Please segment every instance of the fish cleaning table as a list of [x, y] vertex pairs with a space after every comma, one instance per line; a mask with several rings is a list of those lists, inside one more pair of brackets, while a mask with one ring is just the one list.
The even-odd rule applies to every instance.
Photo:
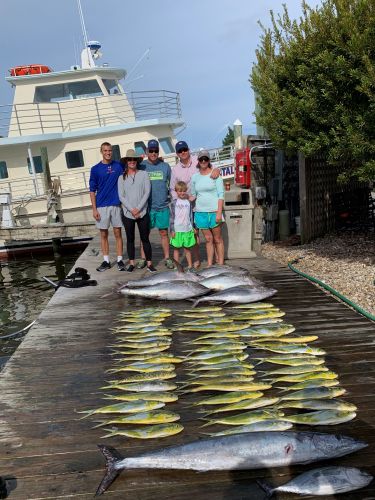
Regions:
[[[112, 362], [109, 346], [114, 338], [109, 330], [119, 312], [157, 305], [156, 301], [126, 298], [113, 292], [120, 282], [143, 275], [144, 270], [130, 274], [118, 272], [116, 267], [101, 274], [95, 271], [101, 256], [95, 256], [99, 243], [94, 239], [75, 265], [87, 268], [92, 278], [98, 280], [98, 286], [75, 289], [59, 289], [38, 319], [0, 375], [0, 477], [6, 480], [10, 499], [91, 498], [104, 474], [104, 460], [96, 445], [102, 443], [115, 447], [125, 456], [134, 456], [144, 451], [190, 442], [201, 438], [199, 415], [189, 405], [197, 396], [189, 396], [167, 407], [180, 414], [184, 431], [172, 437], [144, 441], [120, 437], [101, 439], [104, 433], [101, 428], [93, 429], [93, 417], [84, 419], [76, 412], [103, 405], [101, 386], [105, 385]], [[357, 417], [350, 422], [334, 426], [309, 427], [295, 426], [299, 430], [345, 434], [366, 441], [370, 446], [354, 454], [328, 462], [280, 469], [197, 473], [192, 471], [146, 470], [124, 471], [105, 494], [110, 498], [137, 500], [173, 500], [192, 499], [217, 500], [264, 499], [266, 494], [254, 483], [257, 478], [265, 479], [276, 485], [282, 484], [303, 471], [325, 465], [346, 465], [362, 467], [375, 476], [375, 375], [374, 324], [291, 271], [274, 262], [259, 257], [228, 262], [249, 268], [250, 273], [278, 291], [269, 301], [286, 312], [283, 321], [293, 324], [300, 335], [318, 334], [319, 340], [313, 344], [327, 350], [326, 365], [339, 374], [340, 385], [348, 391], [344, 398], [358, 406]], [[341, 495], [342, 499], [362, 500], [375, 498], [375, 487], [373, 483], [365, 489]], [[172, 351], [177, 355], [182, 354], [182, 342], [187, 340], [191, 334], [180, 332], [173, 338]], [[162, 304], [174, 311], [189, 307], [190, 302], [171, 302]], [[156, 264], [161, 259], [160, 247], [155, 246]], [[286, 493], [276, 498], [290, 498]], [[158, 264], [159, 271], [165, 266]]]

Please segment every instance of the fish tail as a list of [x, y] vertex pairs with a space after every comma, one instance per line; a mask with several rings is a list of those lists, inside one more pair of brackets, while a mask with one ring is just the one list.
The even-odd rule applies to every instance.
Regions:
[[[202, 428], [213, 425], [214, 423], [214, 421], [213, 420], [209, 420], [199, 428]], [[202, 420], [201, 418], [200, 420]]]
[[102, 445], [98, 445], [99, 449], [103, 454], [106, 460], [106, 472], [103, 478], [96, 491], [95, 496], [102, 495], [109, 487], [121, 472], [119, 469], [116, 469], [116, 462], [122, 460], [123, 458], [120, 454], [115, 448]]
[[275, 386], [275, 388], [281, 390], [282, 392], [286, 392], [290, 390], [288, 387], [282, 386], [278, 386], [280, 387]]
[[275, 491], [275, 490], [271, 484], [266, 481], [262, 480], [256, 480], [256, 482], [261, 489], [265, 491], [266, 495], [266, 498], [271, 498], [273, 495]]
[[202, 298], [199, 298], [193, 302], [192, 308], [194, 308], [200, 303], [201, 299]]
[[80, 411], [76, 413], [83, 414], [84, 414], [83, 417], [79, 418], [81, 419], [79, 420], [84, 419], [94, 414], [95, 414], [95, 410], [87, 410], [83, 411]]

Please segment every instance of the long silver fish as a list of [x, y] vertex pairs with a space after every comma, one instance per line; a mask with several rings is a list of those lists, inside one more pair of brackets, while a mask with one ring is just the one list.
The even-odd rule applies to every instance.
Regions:
[[234, 275], [227, 273], [221, 274], [206, 278], [200, 281], [201, 284], [212, 290], [218, 291], [223, 290], [237, 286], [245, 285], [254, 286], [264, 286], [264, 284], [260, 281], [251, 277]]
[[302, 474], [282, 485], [278, 487], [273, 487], [267, 482], [258, 480], [257, 482], [267, 494], [267, 498], [272, 497], [275, 493], [282, 492], [288, 492], [303, 495], [326, 496], [352, 491], [365, 487], [371, 483], [374, 477], [364, 471], [351, 467], [332, 466], [309, 470]]
[[187, 281], [174, 281], [173, 284], [166, 282], [161, 283], [144, 287], [134, 288], [123, 288], [119, 291], [126, 296], [131, 296], [155, 299], [164, 300], [178, 300], [191, 298], [200, 296], [208, 293], [209, 289], [198, 283]]
[[206, 278], [223, 274], [229, 274], [239, 276], [249, 276], [249, 271], [245, 268], [237, 266], [223, 265], [215, 265], [199, 271], [199, 276]]
[[146, 277], [141, 278], [137, 280], [131, 280], [126, 283], [125, 287], [131, 288], [149, 286], [161, 283], [168, 283], [172, 281], [186, 281], [199, 282], [202, 278], [197, 274], [189, 272], [185, 273], [177, 271], [166, 271], [164, 272], [156, 273]]
[[279, 467], [289, 466], [293, 464], [306, 464], [322, 460], [343, 456], [366, 447], [367, 444], [350, 437], [341, 435], [306, 432], [255, 432], [205, 439], [185, 444], [148, 452], [140, 455], [127, 458], [123, 458], [115, 449], [102, 445], [98, 445], [106, 459], [107, 471], [97, 490], [95, 495], [102, 495], [123, 469], [174, 469], [203, 471], [240, 470]]
[[246, 285], [236, 286], [198, 299], [194, 302], [193, 307], [202, 302], [209, 302], [216, 303], [214, 302], [227, 303], [246, 303], [257, 302], [274, 295], [278, 292], [274, 289], [263, 287], [253, 287]]

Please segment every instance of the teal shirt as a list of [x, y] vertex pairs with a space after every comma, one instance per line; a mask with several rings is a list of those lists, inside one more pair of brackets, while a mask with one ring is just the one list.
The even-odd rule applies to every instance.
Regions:
[[207, 175], [202, 175], [197, 173], [192, 176], [191, 183], [191, 192], [193, 196], [196, 196], [195, 211], [198, 212], [216, 212], [218, 209], [218, 199], [224, 200], [224, 187], [222, 178], [220, 176], [216, 179], [212, 179], [209, 174]]
[[151, 183], [151, 195], [149, 199], [149, 208], [152, 210], [162, 210], [168, 207], [170, 199], [169, 198], [169, 187], [171, 176], [171, 168], [168, 163], [159, 160], [155, 165], [146, 159], [140, 164], [138, 168], [147, 172]]

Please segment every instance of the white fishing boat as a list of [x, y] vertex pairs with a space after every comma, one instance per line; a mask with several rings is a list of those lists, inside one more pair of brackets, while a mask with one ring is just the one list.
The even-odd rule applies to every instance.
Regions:
[[56, 209], [59, 219], [67, 223], [88, 221], [92, 219], [88, 189], [90, 168], [100, 160], [99, 146], [105, 140], [113, 145], [114, 158], [118, 160], [130, 147], [144, 155], [148, 139], [155, 138], [159, 140], [162, 155], [166, 157], [174, 153], [175, 131], [184, 125], [181, 115], [180, 98], [177, 92], [163, 90], [131, 92], [126, 91], [126, 73], [124, 69], [97, 64], [100, 46], [99, 42], [88, 42], [81, 54], [81, 66], [73, 66], [65, 71], [54, 71], [47, 66], [34, 64], [12, 68], [6, 80], [14, 87], [14, 99], [12, 105], [0, 106], [0, 193], [10, 193], [14, 220], [22, 225], [47, 223], [47, 189], [42, 166], [48, 164], [54, 192], [62, 196]]

